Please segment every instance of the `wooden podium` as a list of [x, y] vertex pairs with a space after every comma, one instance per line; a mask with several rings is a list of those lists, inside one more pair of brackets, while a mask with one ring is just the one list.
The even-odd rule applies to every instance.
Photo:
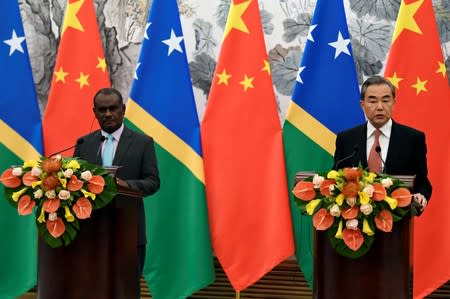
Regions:
[[[412, 230], [413, 223], [409, 216], [394, 224], [392, 233], [376, 232], [374, 241], [368, 253], [360, 258], [354, 259], [347, 258], [337, 254], [330, 244], [326, 231], [315, 231], [314, 238], [314, 275], [313, 298], [318, 299], [403, 299], [412, 298], [411, 288], [412, 284]], [[411, 190], [414, 176], [392, 176], [402, 180]], [[314, 173], [301, 172], [296, 175], [296, 183]]]
[[102, 209], [94, 211], [90, 219], [80, 220], [80, 230], [74, 241], [68, 247], [51, 248], [39, 236], [38, 245], [38, 299], [131, 299], [137, 296], [137, 285], [136, 281], [137, 269], [136, 245], [137, 241], [137, 199], [143, 197], [139, 191], [128, 189], [122, 189], [118, 187], [117, 195], [109, 205]]

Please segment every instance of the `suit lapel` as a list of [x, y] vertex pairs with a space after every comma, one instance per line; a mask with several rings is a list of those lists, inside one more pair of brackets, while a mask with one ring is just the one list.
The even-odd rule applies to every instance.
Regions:
[[89, 150], [87, 151], [87, 155], [89, 155], [89, 161], [94, 161], [94, 163], [98, 165], [102, 165], [101, 152], [101, 147], [102, 143], [101, 138], [101, 132], [100, 130], [96, 132], [95, 132], [91, 135], [91, 139], [90, 141], [89, 148], [94, 149], [96, 150]]
[[[367, 122], [365, 125], [361, 125], [360, 128], [361, 131], [357, 133], [357, 138], [360, 138], [358, 139], [356, 144], [357, 144], [359, 149], [357, 158], [361, 164], [362, 168], [366, 168], [368, 167], [367, 158]], [[357, 166], [359, 165], [354, 165]]]
[[385, 163], [385, 167], [384, 171], [389, 170], [390, 170], [392, 162], [392, 160], [399, 147], [398, 141], [400, 140], [397, 124], [393, 121], [392, 124], [391, 134], [389, 140], [388, 150]]
[[126, 127], [124, 127], [124, 129], [120, 138], [117, 149], [116, 150], [113, 162], [114, 163], [112, 164], [117, 166], [123, 164], [121, 163], [125, 154], [129, 149], [132, 143], [132, 131], [130, 130]]

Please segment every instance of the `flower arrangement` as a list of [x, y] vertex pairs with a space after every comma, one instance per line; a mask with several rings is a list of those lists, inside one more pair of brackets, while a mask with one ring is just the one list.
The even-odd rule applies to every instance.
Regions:
[[103, 208], [112, 200], [116, 193], [114, 178], [103, 168], [75, 158], [63, 158], [59, 155], [48, 158], [44, 156], [38, 160], [27, 160], [20, 166], [14, 166], [4, 171], [0, 178], [0, 182], [6, 187], [4, 191], [5, 197], [17, 210], [19, 215], [30, 215], [35, 209], [36, 222], [40, 236], [53, 248], [69, 245], [75, 238], [80, 228], [79, 220], [89, 219], [93, 210]]
[[410, 206], [412, 195], [400, 180], [391, 177], [383, 174], [379, 175], [365, 170], [360, 167], [337, 169], [324, 174], [317, 174], [297, 183], [293, 190], [297, 204], [302, 212], [311, 216], [314, 228], [321, 231], [328, 231], [328, 237], [333, 248], [341, 255], [351, 258], [357, 258], [367, 253], [372, 244], [377, 230], [387, 233], [392, 231], [394, 222], [398, 221], [411, 212]]

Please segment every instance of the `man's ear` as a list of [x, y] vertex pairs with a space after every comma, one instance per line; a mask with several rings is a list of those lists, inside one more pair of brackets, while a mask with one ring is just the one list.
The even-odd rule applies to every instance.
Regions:
[[126, 105], [124, 104], [122, 104], [122, 109], [124, 114], [126, 110]]

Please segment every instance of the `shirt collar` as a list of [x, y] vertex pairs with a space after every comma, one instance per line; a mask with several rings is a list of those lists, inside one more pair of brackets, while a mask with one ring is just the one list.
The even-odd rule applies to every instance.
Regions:
[[[124, 129], [124, 125], [122, 122], [122, 125], [115, 131], [110, 134], [115, 138], [113, 139], [117, 141], [119, 140]], [[102, 136], [106, 137], [111, 133], [104, 132], [106, 131], [101, 130], [101, 132]]]
[[[380, 129], [380, 131], [383, 133], [381, 134], [387, 137], [387, 138], [391, 138], [390, 137], [392, 126], [392, 119], [390, 118]], [[374, 133], [376, 129], [370, 122], [367, 122], [367, 138], [371, 137]]]

